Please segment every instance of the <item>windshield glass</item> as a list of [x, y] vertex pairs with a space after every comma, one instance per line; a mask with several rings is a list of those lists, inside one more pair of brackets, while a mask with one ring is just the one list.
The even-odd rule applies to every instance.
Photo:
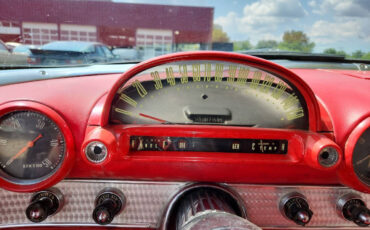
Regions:
[[[136, 1], [121, 0], [0, 0], [0, 41], [10, 52], [0, 54], [0, 63], [1, 67], [14, 66], [30, 66], [93, 65], [97, 63], [121, 63], [146, 60], [157, 56], [181, 51], [210, 50], [237, 52], [258, 56], [266, 59], [315, 62], [336, 63], [338, 68], [357, 68], [353, 63], [369, 63], [370, 57], [370, 2], [366, 0], [312, 0], [308, 1], [298, 0], [210, 0], [188, 1], [142, 0]], [[310, 68], [311, 64], [306, 64], [305, 67]], [[324, 64], [320, 68], [332, 65]], [[311, 66], [318, 67], [317, 63]]]

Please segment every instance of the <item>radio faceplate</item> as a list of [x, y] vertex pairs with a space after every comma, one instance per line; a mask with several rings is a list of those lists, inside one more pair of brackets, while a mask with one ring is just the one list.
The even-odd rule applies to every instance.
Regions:
[[287, 154], [288, 150], [288, 140], [280, 139], [253, 139], [219, 138], [202, 138], [180, 137], [169, 137], [147, 136], [130, 136], [130, 151], [180, 151], [203, 152], [245, 153], [272, 154]]

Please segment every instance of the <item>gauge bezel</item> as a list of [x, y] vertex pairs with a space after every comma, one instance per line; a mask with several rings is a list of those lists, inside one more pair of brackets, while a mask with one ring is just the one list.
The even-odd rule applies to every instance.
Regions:
[[74, 161], [74, 143], [72, 133], [64, 119], [55, 111], [49, 107], [45, 105], [38, 103], [30, 101], [13, 101], [0, 105], [0, 117], [13, 112], [29, 111], [33, 112], [37, 112], [47, 117], [58, 126], [65, 140], [65, 149], [64, 156], [61, 163], [55, 171], [48, 175], [41, 178], [41, 180], [37, 179], [28, 180], [26, 179], [21, 179], [10, 177], [5, 177], [0, 174], [0, 187], [9, 190], [19, 192], [30, 192], [37, 191], [41, 189], [47, 188], [55, 184], [64, 178], [72, 168]]
[[344, 147], [345, 159], [343, 162], [339, 175], [344, 184], [348, 185], [358, 190], [363, 192], [370, 193], [370, 187], [360, 180], [360, 179], [357, 175], [354, 170], [353, 163], [353, 152], [358, 140], [365, 130], [370, 127], [370, 117], [368, 116], [357, 124], [348, 137]]
[[291, 71], [275, 63], [256, 57], [242, 54], [216, 51], [199, 51], [195, 52], [184, 52], [165, 55], [145, 61], [135, 66], [124, 73], [121, 76], [115, 83], [108, 94], [103, 110], [101, 119], [99, 125], [103, 127], [109, 124], [109, 120], [112, 102], [117, 91], [124, 83], [137, 74], [150, 68], [164, 64], [180, 61], [195, 61], [204, 60], [233, 62], [234, 63], [248, 65], [252, 67], [257, 68], [275, 75], [287, 81], [291, 84], [296, 87], [303, 97], [307, 107], [308, 113], [308, 119], [309, 125], [308, 130], [311, 131], [316, 132], [318, 129], [320, 113], [318, 103], [314, 94], [308, 85], [304, 81]]

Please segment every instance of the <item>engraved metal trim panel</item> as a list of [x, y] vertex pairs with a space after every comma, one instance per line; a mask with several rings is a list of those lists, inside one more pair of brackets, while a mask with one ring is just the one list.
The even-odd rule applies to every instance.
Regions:
[[122, 212], [114, 218], [110, 226], [137, 227], [148, 227], [155, 228], [158, 224], [164, 208], [175, 193], [183, 183], [171, 183], [163, 182], [163, 183], [119, 181], [98, 181], [76, 180], [61, 181], [57, 186], [65, 196], [65, 203], [63, 209], [53, 216], [48, 217], [44, 222], [35, 224], [26, 219], [25, 210], [28, 206], [31, 195], [30, 193], [15, 193], [4, 190], [0, 190], [0, 228], [15, 225], [43, 226], [52, 224], [57, 225], [81, 225], [98, 226], [92, 219], [92, 212], [94, 208], [94, 202], [99, 192], [106, 187], [116, 188], [123, 192], [127, 199], [126, 206]]
[[[53, 216], [48, 217], [43, 223], [32, 223], [26, 217], [25, 212], [32, 194], [28, 193], [17, 193], [0, 189], [0, 228], [9, 227], [32, 226], [99, 226], [92, 220], [92, 213], [96, 196], [103, 188], [112, 187], [121, 190], [127, 198], [127, 202], [123, 211], [115, 217], [110, 226], [145, 228], [158, 228], [166, 208], [171, 199], [189, 183], [175, 182], [118, 181], [82, 180], [65, 180], [56, 185], [65, 196], [65, 204], [62, 210]], [[360, 195], [365, 203], [370, 204], [370, 194], [361, 193], [345, 187], [301, 186], [288, 186], [229, 184], [222, 184], [230, 187], [242, 197], [244, 201], [249, 221], [263, 228], [301, 228], [292, 222], [286, 219], [281, 215], [278, 205], [280, 198], [286, 194], [293, 191], [299, 192], [306, 197], [314, 214], [311, 221], [305, 228], [338, 228], [359, 229], [355, 224], [339, 217], [336, 211], [336, 199], [347, 193], [354, 193]]]

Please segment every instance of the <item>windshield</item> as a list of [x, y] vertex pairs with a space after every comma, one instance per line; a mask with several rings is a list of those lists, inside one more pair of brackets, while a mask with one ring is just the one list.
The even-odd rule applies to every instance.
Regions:
[[0, 44], [7, 45], [2, 50], [9, 49], [10, 53], [0, 52], [0, 63], [1, 67], [16, 66], [31, 67], [38, 66], [93, 65], [97, 63], [121, 63], [146, 60], [158, 56], [175, 52], [201, 50], [214, 50], [243, 53], [253, 55], [283, 63], [281, 60], [306, 61], [305, 68], [326, 68], [317, 64], [324, 63], [331, 68], [357, 68], [355, 64], [369, 64], [370, 56], [370, 2], [366, 0], [245, 0], [209, 0], [189, 1], [141, 0], [137, 1], [123, 0], [0, 0]]

